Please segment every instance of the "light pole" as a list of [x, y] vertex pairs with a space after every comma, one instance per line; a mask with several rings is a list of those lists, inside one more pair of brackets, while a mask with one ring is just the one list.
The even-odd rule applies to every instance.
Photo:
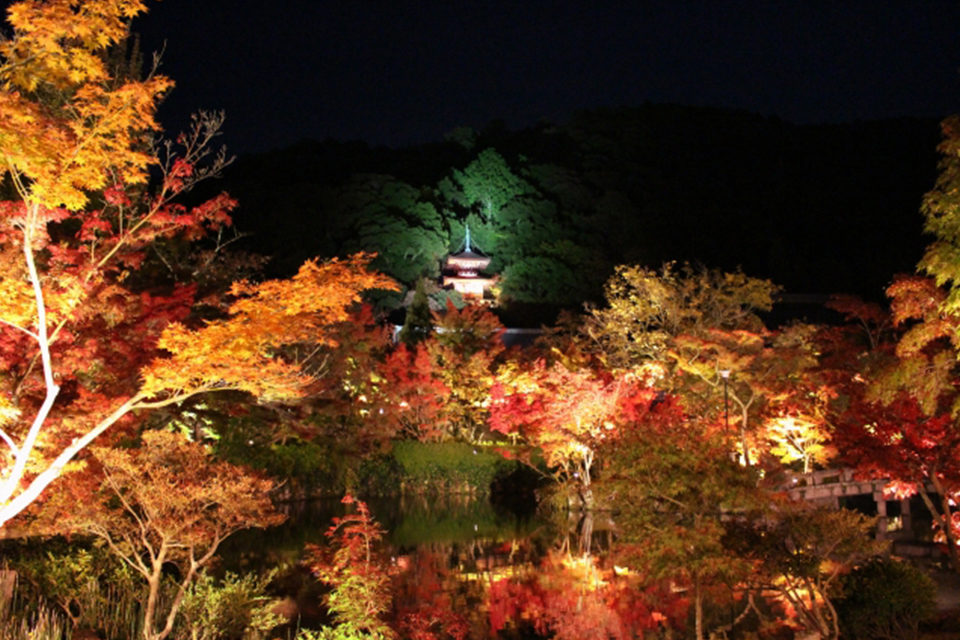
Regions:
[[718, 372], [723, 381], [724, 397], [725, 432], [729, 435], [729, 412], [728, 389], [728, 380], [731, 372], [729, 369], [725, 369]]

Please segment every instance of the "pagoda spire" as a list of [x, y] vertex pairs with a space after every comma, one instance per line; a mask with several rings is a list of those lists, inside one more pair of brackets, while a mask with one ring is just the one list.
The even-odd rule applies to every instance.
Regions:
[[472, 252], [471, 243], [471, 239], [469, 225], [465, 223], [465, 247], [464, 252]]

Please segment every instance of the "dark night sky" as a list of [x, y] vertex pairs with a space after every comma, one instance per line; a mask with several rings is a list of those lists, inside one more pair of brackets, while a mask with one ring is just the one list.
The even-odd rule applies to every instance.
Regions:
[[835, 122], [906, 115], [942, 117], [960, 108], [960, 1], [883, 2], [703, 1], [613, 2], [580, 0], [489, 2], [343, 0], [167, 0], [149, 3], [151, 12], [135, 24], [149, 52], [165, 45], [163, 71], [179, 83], [161, 113], [168, 128], [181, 128], [189, 112], [198, 108], [227, 110], [224, 141], [236, 152], [255, 151], [285, 146], [303, 139], [357, 139], [394, 146], [437, 140], [457, 125], [480, 127], [497, 118], [514, 127], [564, 119], [578, 108], [639, 105], [647, 101], [739, 108], [800, 123]]

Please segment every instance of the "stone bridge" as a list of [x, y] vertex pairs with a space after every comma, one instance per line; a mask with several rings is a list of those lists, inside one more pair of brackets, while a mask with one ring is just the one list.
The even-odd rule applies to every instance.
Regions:
[[[864, 480], [855, 478], [853, 469], [842, 468], [821, 470], [808, 473], [788, 473], [787, 480], [781, 488], [792, 498], [839, 508], [846, 499], [862, 496], [871, 496], [876, 508], [875, 514], [878, 518], [878, 535], [882, 537], [895, 537], [901, 532], [909, 536], [912, 531], [911, 501], [907, 499], [899, 500], [886, 500], [882, 494], [888, 480]], [[888, 511], [894, 512], [888, 516]]]

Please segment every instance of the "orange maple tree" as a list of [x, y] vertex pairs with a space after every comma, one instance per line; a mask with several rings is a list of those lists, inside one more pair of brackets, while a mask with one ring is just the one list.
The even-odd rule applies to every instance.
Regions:
[[522, 436], [526, 443], [538, 448], [548, 466], [553, 469], [558, 480], [576, 487], [582, 506], [588, 509], [593, 505], [592, 481], [598, 446], [605, 440], [616, 438], [618, 429], [624, 418], [636, 410], [631, 406], [640, 392], [640, 386], [633, 375], [614, 376], [585, 367], [570, 367], [560, 362], [549, 365], [542, 359], [527, 365], [520, 364], [501, 368], [498, 381], [491, 390], [490, 425], [494, 431]]
[[[104, 479], [90, 492], [78, 482], [51, 499], [64, 504], [58, 524], [99, 537], [114, 555], [147, 582], [147, 596], [142, 608], [144, 640], [162, 640], [170, 635], [190, 586], [215, 559], [216, 552], [224, 540], [242, 528], [275, 526], [284, 520], [284, 516], [275, 510], [269, 496], [274, 483], [226, 462], [214, 461], [203, 445], [187, 441], [183, 436], [165, 431], [150, 431], [143, 434], [142, 446], [136, 448], [92, 447], [93, 455]], [[169, 581], [174, 587], [171, 598], [162, 598], [164, 584]], [[85, 502], [85, 509], [72, 508], [79, 499]], [[171, 578], [170, 567], [177, 567], [176, 578]]]
[[[174, 404], [200, 392], [239, 389], [271, 402], [299, 396], [306, 375], [301, 363], [285, 354], [284, 347], [299, 342], [323, 343], [329, 324], [341, 321], [364, 288], [393, 286], [382, 276], [366, 272], [366, 255], [324, 264], [308, 262], [293, 279], [260, 284], [238, 283], [230, 291], [234, 299], [223, 317], [200, 326], [188, 323], [195, 290], [191, 285], [136, 291], [129, 284], [157, 242], [170, 238], [194, 239], [229, 222], [234, 203], [225, 193], [192, 208], [177, 204], [174, 199], [202, 179], [216, 174], [226, 163], [224, 155], [208, 156], [222, 117], [202, 114], [176, 144], [153, 144], [155, 107], [172, 81], [154, 73], [140, 80], [111, 75], [105, 60], [105, 51], [125, 38], [128, 21], [146, 9], [140, 0], [23, 0], [7, 9], [13, 37], [0, 42], [0, 178], [17, 196], [0, 206], [0, 438], [6, 447], [0, 456], [0, 528], [37, 499], [72, 459], [108, 428], [139, 411]], [[150, 166], [160, 177], [147, 187]]]
[[443, 419], [449, 432], [443, 437], [476, 443], [482, 440], [486, 426], [490, 388], [494, 381], [494, 372], [506, 351], [500, 337], [504, 328], [495, 315], [485, 308], [477, 305], [468, 305], [458, 310], [449, 300], [444, 313], [433, 312], [432, 321], [437, 330], [420, 345], [428, 352], [432, 367], [432, 377], [438, 381], [437, 390], [443, 394]]

